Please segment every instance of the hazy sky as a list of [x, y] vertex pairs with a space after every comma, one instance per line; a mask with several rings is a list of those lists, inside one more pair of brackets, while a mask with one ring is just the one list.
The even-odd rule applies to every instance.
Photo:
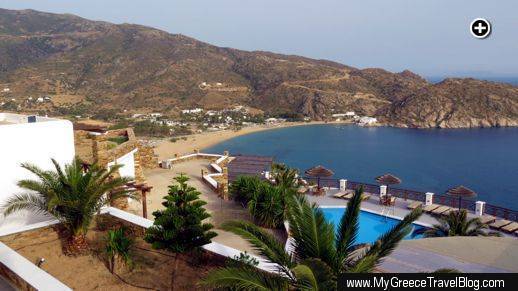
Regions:
[[[288, 54], [295, 54], [332, 60], [358, 67], [380, 67], [393, 71], [409, 69], [426, 76], [467, 75], [483, 77], [500, 76], [518, 76], [518, 0], [354, 0], [140, 0], [0, 0], [0, 7], [10, 9], [23, 9], [27, 8], [58, 13], [72, 13], [86, 18], [117, 23], [136, 23], [155, 27], [174, 33], [181, 33], [216, 45], [249, 50], [265, 50]], [[483, 40], [474, 39], [469, 32], [469, 23], [478, 16], [492, 21], [492, 35]]]

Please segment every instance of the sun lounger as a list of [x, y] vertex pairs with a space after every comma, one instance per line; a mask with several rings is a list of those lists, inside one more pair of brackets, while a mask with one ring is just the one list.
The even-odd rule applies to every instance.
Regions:
[[512, 233], [517, 230], [518, 230], [518, 224], [517, 222], [513, 222], [507, 225], [502, 227], [501, 230], [508, 233]]
[[430, 212], [434, 210], [440, 206], [436, 204], [431, 204], [426, 206], [423, 209], [424, 212]]
[[448, 209], [442, 212], [441, 215], [447, 216], [448, 215], [452, 212], [457, 211], [457, 209], [446, 206]]
[[[355, 194], [354, 191], [350, 191], [352, 192], [346, 194], [340, 197], [343, 199], [348, 199], [348, 200], [353, 198], [354, 194]], [[369, 200], [371, 196], [372, 195], [364, 194], [363, 193], [362, 200], [362, 201]]]
[[340, 198], [338, 199], [344, 198], [342, 197], [348, 193], [345, 192], [339, 192], [333, 195], [334, 198]]
[[480, 217], [479, 216], [480, 223], [485, 224], [493, 223], [496, 219], [494, 216], [488, 215], [484, 215]]
[[412, 202], [407, 205], [407, 208], [412, 210], [422, 206], [423, 205], [422, 202], [416, 201]]
[[446, 206], [440, 206], [434, 209], [435, 210], [429, 211], [433, 214], [436, 214], [437, 215], [441, 214], [446, 211], [450, 209], [450, 207]]
[[511, 223], [511, 221], [505, 220], [497, 220], [489, 225], [490, 228], [495, 229], [499, 229]]

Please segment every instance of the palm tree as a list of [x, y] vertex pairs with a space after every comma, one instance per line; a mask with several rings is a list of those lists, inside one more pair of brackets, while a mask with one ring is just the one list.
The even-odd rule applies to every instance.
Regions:
[[297, 184], [297, 180], [298, 172], [296, 169], [290, 168], [284, 164], [272, 164], [272, 175], [275, 181], [274, 184], [284, 189], [294, 189]]
[[68, 232], [68, 242], [65, 248], [66, 252], [73, 254], [87, 249], [86, 234], [94, 216], [104, 206], [117, 199], [124, 197], [137, 198], [134, 193], [129, 191], [122, 187], [128, 182], [129, 178], [114, 177], [122, 165], [115, 165], [108, 170], [93, 164], [87, 172], [83, 172], [82, 161], [76, 157], [71, 164], [65, 165], [64, 169], [52, 158], [55, 170], [48, 171], [31, 164], [25, 163], [21, 166], [35, 175], [39, 179], [35, 180], [26, 179], [18, 182], [18, 187], [30, 191], [25, 193], [12, 196], [2, 207], [6, 216], [22, 210], [28, 210], [51, 215], [60, 221], [62, 225]]
[[432, 228], [425, 228], [419, 229], [414, 232], [414, 235], [423, 234], [424, 237], [435, 237], [458, 236], [500, 236], [500, 233], [496, 232], [491, 232], [485, 231], [489, 228], [487, 224], [481, 224], [479, 217], [468, 219], [466, 209], [462, 209], [459, 211], [452, 211], [447, 216], [439, 217], [437, 219], [439, 223], [432, 226]]
[[346, 211], [342, 217], [335, 234], [334, 225], [326, 221], [323, 212], [314, 204], [309, 204], [304, 197], [292, 197], [288, 218], [290, 226], [290, 231], [293, 241], [291, 252], [287, 252], [282, 244], [275, 237], [249, 222], [238, 221], [230, 222], [224, 225], [225, 229], [235, 233], [248, 240], [268, 262], [277, 264], [277, 273], [265, 272], [249, 266], [233, 267], [229, 266], [211, 272], [202, 280], [202, 284], [218, 288], [232, 287], [242, 290], [285, 290], [289, 289], [304, 290], [337, 290], [337, 276], [342, 273], [372, 272], [382, 259], [391, 253], [401, 240], [411, 232], [411, 225], [422, 213], [422, 209], [416, 209], [371, 245], [356, 245], [356, 239], [358, 235], [361, 198], [363, 189], [359, 189], [349, 202]]

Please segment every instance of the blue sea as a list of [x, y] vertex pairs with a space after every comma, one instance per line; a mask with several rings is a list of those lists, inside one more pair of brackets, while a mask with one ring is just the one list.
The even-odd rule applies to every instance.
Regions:
[[273, 156], [277, 162], [283, 162], [302, 171], [315, 165], [321, 164], [335, 172], [335, 178], [343, 178], [354, 181], [373, 183], [375, 177], [388, 172], [400, 177], [403, 182], [397, 187], [423, 191], [442, 193], [453, 186], [462, 185], [467, 186], [479, 194], [475, 199], [513, 209], [518, 209], [518, 128], [460, 129], [406, 129], [386, 127], [375, 127], [367, 128], [350, 125], [310, 125], [259, 132], [234, 138], [207, 149], [206, 152], [220, 153], [227, 149], [234, 154], [249, 154]]

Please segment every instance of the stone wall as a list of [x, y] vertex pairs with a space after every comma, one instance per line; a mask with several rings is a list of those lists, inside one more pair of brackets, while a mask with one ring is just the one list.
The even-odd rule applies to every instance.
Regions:
[[150, 169], [157, 168], [158, 166], [158, 157], [155, 153], [154, 149], [154, 145], [151, 144], [143, 141], [139, 141], [137, 144], [138, 150], [138, 160], [140, 164], [140, 166], [144, 169]]
[[[115, 161], [120, 158], [137, 149], [134, 156], [135, 174], [135, 182], [138, 184], [145, 183], [146, 179], [142, 168], [155, 168], [158, 164], [158, 160], [154, 152], [154, 148], [150, 145], [140, 142], [136, 139], [132, 128], [124, 128], [126, 129], [110, 130], [103, 134], [95, 135], [85, 131], [75, 131], [76, 144], [76, 148], [80, 146], [85, 149], [90, 146], [90, 154], [86, 149], [82, 155], [83, 159], [90, 164], [95, 163], [100, 166], [105, 167], [110, 163]], [[127, 209], [129, 205], [126, 198], [114, 202], [112, 206], [122, 209]], [[127, 141], [113, 147], [113, 142], [108, 140], [113, 137], [126, 137]]]

